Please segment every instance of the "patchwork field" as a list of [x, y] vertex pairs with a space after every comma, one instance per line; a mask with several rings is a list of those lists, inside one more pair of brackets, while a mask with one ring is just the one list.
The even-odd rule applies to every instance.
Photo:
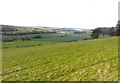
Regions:
[[[76, 42], [58, 43], [50, 43], [46, 42], [42, 43], [44, 45], [36, 46], [26, 47], [18, 48], [13, 46], [15, 45], [16, 47], [16, 44], [22, 46], [20, 45], [25, 45], [22, 43], [17, 43], [19, 44], [12, 42], [15, 44], [6, 43], [9, 45], [3, 44], [4, 45], [8, 46], [11, 48], [3, 49], [2, 48], [3, 56], [2, 60], [3, 65], [2, 69], [3, 75], [3, 80], [8, 81], [13, 81], [20, 80], [18, 81], [26, 80], [43, 81], [47, 80], [49, 81], [53, 80], [57, 81], [62, 80], [60, 81], [71, 80], [83, 80], [81, 81], [88, 80], [95, 80], [99, 81], [100, 80], [105, 81], [103, 80], [109, 81], [113, 81], [118, 80], [118, 41], [117, 37], [112, 37], [114, 38], [107, 38], [92, 40], [80, 41]], [[32, 44], [34, 44], [38, 43], [38, 41], [36, 42], [32, 42], [31, 40]]]

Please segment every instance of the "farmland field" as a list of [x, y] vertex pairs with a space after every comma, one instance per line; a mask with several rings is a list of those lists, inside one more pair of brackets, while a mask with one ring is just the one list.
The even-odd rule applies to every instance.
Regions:
[[[71, 34], [67, 35], [62, 33], [46, 33], [48, 34], [44, 33], [40, 33], [42, 34], [33, 34], [19, 35], [8, 35], [10, 36], [2, 35], [6, 37], [20, 38], [27, 37], [31, 38], [31, 40], [41, 40], [54, 41], [63, 42], [64, 40], [64, 42], [68, 41], [72, 41], [77, 40], [75, 41], [79, 40], [77, 41], [91, 38], [90, 33], [76, 34]], [[35, 36], [39, 36], [42, 38], [32, 38]]]
[[40, 40], [42, 41], [39, 41], [35, 40], [37, 41], [33, 40], [31, 41], [23, 41], [9, 42], [3, 42], [2, 44], [2, 48], [6, 48], [15, 47], [27, 47], [28, 46], [29, 47], [34, 46], [38, 46], [48, 44], [54, 44], [59, 42], [55, 42], [45, 41]]
[[[3, 66], [2, 69], [3, 76], [3, 80], [8, 81], [14, 81], [18, 80], [21, 81], [23, 80], [46, 81], [44, 80], [49, 81], [53, 80], [56, 81], [62, 80], [60, 81], [71, 80], [82, 80], [82, 81], [86, 80], [90, 80], [105, 81], [103, 80], [109, 81], [113, 81], [118, 80], [118, 41], [117, 37], [113, 37], [111, 38], [107, 38], [99, 39], [74, 42], [62, 43], [58, 43], [54, 44], [50, 42], [43, 42], [44, 44], [46, 43], [50, 43], [46, 45], [45, 45], [30, 47], [25, 48], [27, 47], [17, 48], [13, 46], [15, 45], [16, 47], [16, 44], [22, 46], [20, 45], [25, 45], [21, 43], [23, 42], [17, 44], [16, 42], [13, 42], [13, 44], [7, 43], [3, 44], [3, 48], [4, 46], [4, 45], [8, 44], [10, 48], [6, 49], [2, 49], [3, 54], [2, 59]], [[34, 40], [32, 44], [37, 43]]]
[[[48, 34], [45, 36], [45, 35], [43, 35], [43, 38], [39, 39], [39, 40], [47, 40], [47, 41], [58, 41], [61, 42], [62, 41], [63, 42], [63, 41], [66, 42], [66, 41], [75, 41], [76, 40], [76, 41], [79, 41], [79, 40], [89, 39], [89, 38], [92, 38], [90, 37], [90, 34], [87, 33], [87, 34], [85, 33], [85, 34], [70, 34], [69, 36], [63, 36], [63, 34], [54, 34], [55, 35], [50, 37], [50, 35], [48, 36]], [[63, 37], [60, 37], [60, 36], [63, 36]], [[48, 37], [47, 36], [48, 36]]]

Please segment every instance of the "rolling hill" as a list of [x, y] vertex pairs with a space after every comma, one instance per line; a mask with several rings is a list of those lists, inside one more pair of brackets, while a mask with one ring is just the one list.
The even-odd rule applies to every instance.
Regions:
[[36, 81], [60, 81], [71, 80], [71, 81], [75, 80], [80, 81], [88, 80], [88, 81], [92, 80], [103, 81], [117, 81], [118, 79], [118, 41], [117, 37], [114, 37], [110, 38], [106, 38], [93, 40], [89, 40], [76, 42], [63, 43], [49, 44], [45, 44], [41, 46], [28, 47], [18, 48], [14, 47], [6, 49], [2, 49], [3, 55], [3, 69], [2, 67], [3, 75], [3, 80], [6, 81], [17, 81], [15, 80], [22, 81], [26, 80], [31, 81], [31, 80]]

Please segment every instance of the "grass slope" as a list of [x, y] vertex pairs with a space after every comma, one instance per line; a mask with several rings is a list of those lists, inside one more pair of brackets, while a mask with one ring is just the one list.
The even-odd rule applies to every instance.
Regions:
[[25, 48], [10, 48], [1, 50], [3, 51], [3, 80], [21, 80], [19, 81], [26, 80], [36, 80], [34, 81], [41, 80], [66, 80], [118, 80], [118, 50], [117, 46], [118, 46], [117, 38], [105, 38], [107, 39], [102, 39], [83, 41], [77, 42], [65, 43], [51, 44], [33, 47]]

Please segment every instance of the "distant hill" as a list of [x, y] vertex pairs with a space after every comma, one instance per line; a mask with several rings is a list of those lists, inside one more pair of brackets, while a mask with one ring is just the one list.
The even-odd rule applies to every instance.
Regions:
[[2, 28], [2, 32], [7, 32], [18, 31], [23, 32], [21, 31], [25, 32], [26, 30], [29, 31], [36, 31], [49, 32], [56, 32], [67, 33], [71, 33], [80, 32], [78, 33], [82, 32], [87, 33], [92, 31], [90, 29], [86, 29], [74, 28], [58, 28], [52, 27], [38, 26], [19, 26], [5, 25], [0, 25]]
[[90, 33], [91, 31], [91, 29], [86, 29], [74, 28], [56, 28], [55, 30], [56, 32], [65, 33]]
[[16, 29], [16, 27], [14, 26], [2, 25], [0, 25], [1, 29], [2, 27], [2, 32], [15, 31]]

